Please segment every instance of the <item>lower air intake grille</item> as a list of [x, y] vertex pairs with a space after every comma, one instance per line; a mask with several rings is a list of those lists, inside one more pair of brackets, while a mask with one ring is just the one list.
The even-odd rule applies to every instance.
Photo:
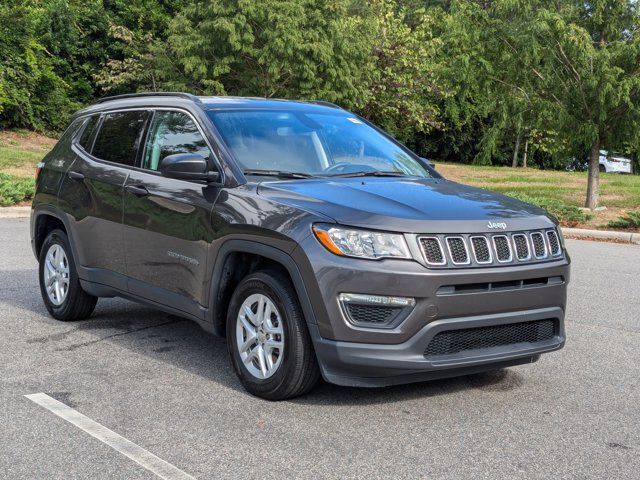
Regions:
[[401, 309], [396, 307], [377, 306], [357, 304], [347, 304], [346, 306], [347, 312], [350, 318], [354, 323], [363, 324], [372, 324], [377, 325], [389, 323], [397, 316]]
[[526, 342], [533, 343], [551, 340], [555, 334], [555, 321], [551, 319], [540, 320], [503, 325], [444, 331], [436, 334], [427, 347], [423, 355], [427, 357], [454, 354], [466, 351], [496, 347]]

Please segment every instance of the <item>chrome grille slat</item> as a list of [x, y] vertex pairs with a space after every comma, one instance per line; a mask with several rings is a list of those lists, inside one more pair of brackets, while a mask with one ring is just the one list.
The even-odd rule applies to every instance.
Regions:
[[489, 242], [485, 236], [471, 236], [470, 239], [471, 246], [474, 254], [475, 259], [478, 264], [490, 264], [493, 260], [491, 250], [489, 246]]
[[446, 260], [442, 246], [439, 238], [434, 236], [427, 236], [425, 237], [420, 237], [419, 240], [422, 252], [426, 262], [430, 265], [435, 266], [441, 266], [446, 265]]
[[446, 236], [446, 242], [448, 250], [451, 260], [454, 265], [466, 265], [470, 264], [470, 259], [468, 250], [464, 238], [460, 236]]
[[520, 261], [525, 261], [531, 259], [531, 252], [529, 247], [529, 243], [526, 235], [522, 234], [513, 234], [512, 237], [513, 242], [517, 259]]
[[546, 234], [549, 244], [549, 249], [552, 256], [557, 256], [561, 254], [561, 249], [559, 240], [557, 234], [555, 230], [547, 230]]
[[542, 259], [548, 257], [546, 243], [543, 236], [541, 232], [534, 232], [530, 234], [531, 242], [533, 249], [534, 254], [537, 259]]
[[492, 240], [498, 262], [503, 263], [507, 263], [512, 261], [513, 257], [510, 243], [508, 237], [505, 235], [493, 235]]

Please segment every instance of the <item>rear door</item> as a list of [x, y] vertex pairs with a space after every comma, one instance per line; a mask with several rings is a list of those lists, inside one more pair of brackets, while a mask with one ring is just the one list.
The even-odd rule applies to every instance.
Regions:
[[94, 269], [92, 279], [126, 290], [126, 274], [122, 220], [123, 212], [123, 188], [130, 169], [135, 163], [148, 116], [150, 112], [146, 110], [133, 110], [102, 113], [89, 118], [83, 132], [74, 146], [77, 157], [67, 172], [60, 197], [60, 206], [72, 216], [71, 231], [80, 265]]
[[158, 171], [161, 160], [166, 156], [179, 153], [197, 153], [210, 160], [212, 167], [215, 162], [212, 151], [195, 119], [187, 111], [158, 109], [154, 113], [149, 126], [146, 140], [138, 168], [134, 169], [126, 180], [124, 198], [124, 239], [130, 292], [195, 315], [200, 315], [208, 292], [207, 259], [210, 244], [214, 236], [210, 217], [213, 206], [220, 192], [220, 187], [193, 182], [163, 177]]

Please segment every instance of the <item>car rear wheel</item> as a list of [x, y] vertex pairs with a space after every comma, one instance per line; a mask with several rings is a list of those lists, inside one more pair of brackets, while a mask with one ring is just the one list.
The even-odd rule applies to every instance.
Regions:
[[49, 312], [54, 318], [64, 321], [80, 320], [88, 317], [93, 312], [98, 298], [86, 293], [81, 287], [67, 235], [64, 231], [56, 229], [49, 233], [44, 242], [40, 251], [39, 262], [39, 278], [41, 294], [46, 307]]
[[252, 394], [270, 400], [281, 400], [301, 395], [309, 391], [319, 380], [319, 369], [304, 317], [294, 287], [286, 276], [274, 271], [262, 271], [250, 275], [243, 279], [233, 294], [228, 312], [227, 325], [227, 342], [231, 359], [235, 370], [244, 387]]
[[602, 173], [606, 173], [606, 169], [605, 165], [599, 164], [599, 171]]

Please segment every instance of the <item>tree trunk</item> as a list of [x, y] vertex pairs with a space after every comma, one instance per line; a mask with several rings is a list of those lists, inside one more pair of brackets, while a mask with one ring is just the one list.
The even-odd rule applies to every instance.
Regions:
[[521, 140], [521, 135], [520, 128], [518, 128], [518, 130], [515, 147], [514, 150], [512, 163], [512, 167], [515, 168], [518, 166], [518, 158], [519, 148]]
[[527, 168], [527, 160], [528, 150], [529, 140], [528, 135], [525, 141], [523, 156], [523, 167], [526, 168]]
[[589, 159], [588, 178], [587, 192], [586, 196], [585, 207], [593, 210], [598, 207], [599, 187], [599, 162], [600, 138], [598, 137], [593, 143], [590, 149]]

